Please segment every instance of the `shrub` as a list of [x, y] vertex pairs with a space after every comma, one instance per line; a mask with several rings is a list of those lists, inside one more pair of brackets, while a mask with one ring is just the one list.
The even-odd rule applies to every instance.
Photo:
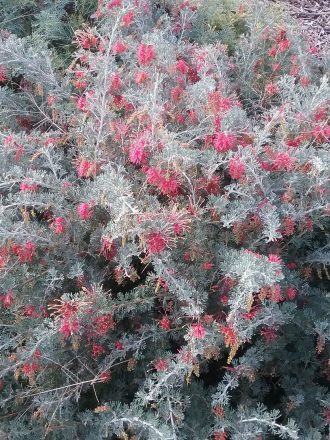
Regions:
[[190, 2], [150, 2], [146, 0], [101, 0], [91, 22], [75, 32], [76, 52], [65, 73], [52, 65], [53, 52], [45, 42], [2, 33], [0, 51], [1, 148], [0, 263], [2, 315], [1, 360], [2, 433], [12, 438], [149, 439], [325, 439], [330, 408], [327, 391], [329, 375], [329, 336], [327, 283], [329, 259], [329, 88], [326, 76], [319, 75], [315, 55], [296, 36], [292, 26], [269, 24], [263, 32], [247, 32], [267, 11], [259, 4], [250, 8], [243, 37], [235, 36], [234, 57], [220, 40], [203, 41], [201, 19], [206, 9]]

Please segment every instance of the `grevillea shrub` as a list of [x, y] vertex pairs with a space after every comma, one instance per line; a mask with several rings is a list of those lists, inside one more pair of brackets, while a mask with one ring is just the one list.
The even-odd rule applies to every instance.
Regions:
[[205, 7], [191, 2], [150, 2], [146, 0], [103, 0], [89, 22], [75, 33], [75, 53], [64, 72], [56, 69], [47, 43], [2, 32], [0, 50], [0, 171], [1, 383], [1, 437], [9, 439], [75, 439], [208, 440], [327, 439], [330, 418], [330, 403], [327, 391], [330, 373], [328, 272], [329, 262], [329, 87], [314, 48], [309, 48], [298, 35], [296, 23], [274, 21], [263, 4], [253, 1], [235, 9], [245, 24], [236, 35], [232, 57], [219, 36], [212, 43], [195, 36], [203, 30]]

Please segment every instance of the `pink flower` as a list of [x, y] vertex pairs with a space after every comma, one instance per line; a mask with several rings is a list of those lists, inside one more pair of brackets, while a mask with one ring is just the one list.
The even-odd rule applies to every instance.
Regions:
[[76, 104], [77, 105], [77, 109], [83, 112], [87, 112], [87, 100], [86, 98], [81, 96], [81, 97], [78, 98]]
[[182, 94], [182, 90], [181, 87], [173, 87], [171, 91], [171, 99], [174, 103], [178, 103], [181, 99]]
[[140, 85], [144, 83], [149, 77], [148, 73], [147, 73], [144, 71], [139, 71], [134, 74], [134, 79], [136, 83], [136, 84]]
[[87, 220], [91, 218], [92, 216], [92, 211], [89, 203], [85, 202], [81, 202], [77, 207], [77, 213], [81, 220]]
[[85, 159], [81, 158], [78, 162], [77, 168], [77, 174], [79, 178], [92, 176], [96, 174], [96, 163], [93, 161], [89, 161]]
[[129, 159], [132, 163], [137, 164], [141, 164], [145, 162], [148, 156], [146, 150], [145, 152], [146, 141], [142, 138], [136, 140], [133, 144], [129, 146]]
[[265, 91], [268, 95], [272, 96], [280, 91], [277, 85], [273, 83], [268, 83], [265, 87]]
[[162, 178], [158, 185], [159, 188], [162, 193], [170, 197], [174, 197], [178, 195], [179, 193], [180, 188], [178, 180], [176, 180], [173, 176], [167, 179], [165, 178]]
[[277, 54], [278, 50], [276, 47], [273, 47], [269, 49], [268, 54], [269, 56], [274, 58]]
[[0, 67], [0, 82], [5, 82], [7, 79], [7, 74], [6, 70], [2, 67]]
[[101, 345], [94, 343], [92, 347], [91, 353], [93, 358], [96, 359], [100, 356], [106, 352], [105, 348]]
[[133, 11], [130, 11], [123, 15], [122, 20], [122, 24], [124, 27], [128, 27], [133, 23], [134, 17], [135, 15]]
[[216, 150], [220, 152], [225, 152], [232, 149], [236, 144], [236, 136], [232, 134], [227, 134], [223, 132], [221, 132], [216, 135], [213, 144]]
[[123, 85], [120, 75], [117, 73], [112, 76], [110, 84], [110, 93], [118, 93], [122, 87]]
[[280, 264], [282, 263], [281, 257], [279, 255], [273, 254], [269, 254], [268, 257], [268, 261], [273, 263]]
[[204, 326], [201, 324], [200, 323], [192, 325], [192, 332], [193, 336], [197, 339], [202, 339], [204, 338], [206, 333], [205, 330]]
[[118, 41], [113, 45], [112, 50], [112, 52], [116, 55], [121, 54], [126, 52], [128, 48], [122, 41]]
[[11, 289], [7, 291], [6, 294], [1, 297], [0, 296], [1, 301], [2, 299], [3, 307], [7, 309], [11, 307], [11, 306], [14, 301], [14, 297], [13, 292]]
[[161, 232], [154, 232], [149, 234], [147, 240], [147, 244], [148, 252], [151, 254], [157, 254], [165, 250], [167, 246], [166, 240]]
[[189, 72], [189, 67], [187, 63], [182, 59], [176, 63], [176, 69], [181, 73], [185, 75], [186, 74]]
[[290, 236], [294, 234], [295, 225], [295, 221], [290, 217], [287, 217], [283, 219], [283, 223], [284, 229], [281, 233], [285, 236]]
[[118, 340], [116, 341], [115, 342], [115, 348], [118, 350], [123, 350], [124, 348], [124, 346], [122, 342]]
[[291, 301], [295, 299], [297, 295], [297, 292], [295, 288], [291, 287], [290, 287], [286, 289], [286, 294], [289, 300], [291, 300]]
[[154, 366], [157, 371], [157, 372], [162, 371], [163, 371], [167, 370], [168, 366], [168, 362], [166, 360], [162, 359], [158, 359], [154, 362]]
[[271, 342], [275, 340], [277, 337], [277, 333], [275, 328], [269, 327], [265, 327], [261, 329], [260, 333], [264, 338], [267, 342]]
[[56, 217], [53, 221], [50, 226], [53, 231], [57, 234], [63, 234], [65, 230], [66, 221], [65, 220], [63, 217]]
[[281, 52], [287, 51], [289, 49], [291, 45], [290, 41], [286, 39], [282, 40], [278, 43], [278, 51]]
[[108, 238], [107, 237], [103, 237], [101, 241], [101, 251], [100, 253], [109, 261], [111, 261], [117, 254], [117, 249], [115, 243]]
[[36, 252], [36, 248], [34, 244], [30, 241], [29, 241], [25, 243], [24, 247], [20, 245], [16, 244], [12, 244], [12, 250], [14, 254], [18, 257], [19, 261], [23, 263], [28, 262], [32, 262], [33, 257], [34, 257]]
[[20, 191], [25, 192], [36, 192], [38, 189], [38, 185], [33, 183], [31, 184], [30, 184], [26, 182], [22, 182], [20, 185]]
[[280, 171], [284, 170], [288, 171], [292, 170], [294, 163], [295, 160], [288, 154], [290, 153], [278, 153], [274, 159], [273, 168], [276, 171]]
[[245, 171], [245, 165], [241, 162], [239, 157], [236, 156], [232, 158], [229, 163], [229, 173], [232, 179], [238, 179], [240, 178], [244, 175]]
[[164, 330], [166, 331], [170, 330], [170, 325], [171, 323], [168, 317], [164, 316], [159, 322], [159, 326]]
[[73, 334], [79, 331], [79, 323], [77, 320], [71, 321], [69, 321], [65, 319], [66, 320], [63, 320], [59, 329], [59, 332], [62, 333], [65, 338], [67, 338]]
[[155, 52], [154, 46], [152, 45], [145, 44], [141, 43], [138, 48], [138, 54], [137, 52], [138, 57], [138, 61], [140, 65], [148, 65], [154, 60], [156, 55]]

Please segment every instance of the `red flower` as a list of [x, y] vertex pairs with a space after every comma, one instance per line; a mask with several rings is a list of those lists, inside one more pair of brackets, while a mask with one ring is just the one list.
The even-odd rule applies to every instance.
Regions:
[[11, 306], [14, 301], [14, 297], [13, 292], [11, 289], [7, 291], [5, 295], [1, 296], [0, 299], [2, 300], [3, 306], [3, 307], [7, 309], [11, 307]]
[[94, 343], [92, 347], [92, 349], [91, 353], [93, 358], [96, 359], [100, 356], [105, 353], [106, 350], [105, 349], [102, 345], [96, 344]]
[[110, 88], [108, 89], [111, 91], [109, 92], [114, 94], [119, 92], [123, 84], [120, 75], [117, 73], [112, 76], [110, 84]]
[[213, 266], [214, 268], [214, 263], [210, 262], [205, 262], [201, 264], [201, 268], [204, 270], [212, 270]]
[[223, 334], [226, 347], [235, 345], [237, 342], [237, 337], [236, 333], [233, 328], [229, 326], [221, 325], [220, 328], [220, 332]]
[[121, 54], [127, 51], [128, 47], [122, 41], [118, 41], [113, 45], [112, 50], [112, 52], [116, 55]]
[[282, 264], [282, 261], [280, 256], [275, 254], [269, 254], [268, 257], [268, 261], [274, 263], [278, 264]]
[[26, 182], [22, 182], [20, 185], [20, 191], [25, 192], [36, 192], [38, 189], [38, 185], [33, 183], [31, 184]]
[[23, 248], [21, 245], [13, 244], [12, 246], [12, 250], [17, 257], [18, 257], [19, 261], [24, 263], [27, 262], [32, 262], [32, 260], [36, 252], [36, 248], [34, 244], [30, 241], [27, 241]]
[[133, 23], [134, 17], [135, 15], [133, 11], [130, 11], [123, 15], [122, 20], [122, 24], [124, 27], [128, 27]]
[[78, 98], [76, 102], [77, 109], [83, 112], [87, 112], [87, 99], [84, 97], [82, 96]]
[[273, 83], [268, 83], [265, 87], [265, 91], [268, 95], [272, 96], [280, 91], [277, 85]]
[[59, 329], [59, 332], [62, 333], [65, 338], [67, 338], [73, 334], [79, 331], [79, 322], [76, 320], [72, 321], [68, 321], [66, 318], [65, 320], [63, 320]]
[[271, 327], [265, 327], [261, 329], [260, 333], [264, 338], [267, 342], [271, 342], [277, 338], [277, 333], [275, 328]]
[[290, 217], [287, 217], [283, 219], [283, 223], [284, 229], [281, 233], [285, 236], [290, 236], [294, 234], [295, 225], [295, 221]]
[[27, 377], [32, 375], [37, 371], [39, 367], [37, 363], [24, 363], [21, 368], [22, 373]]
[[170, 325], [171, 323], [168, 317], [164, 316], [159, 322], [159, 326], [164, 330], [166, 331], [170, 330]]
[[204, 326], [201, 324], [200, 323], [192, 325], [192, 332], [193, 336], [197, 339], [202, 339], [204, 338], [206, 333], [205, 330]]
[[286, 39], [281, 40], [278, 44], [278, 51], [281, 52], [287, 51], [290, 47], [291, 45], [290, 41]]
[[63, 234], [65, 230], [66, 222], [64, 218], [62, 217], [56, 217], [52, 222], [50, 225], [50, 227], [54, 232], [56, 234]]
[[91, 207], [89, 203], [85, 202], [81, 203], [77, 206], [77, 213], [81, 220], [87, 220], [91, 218], [93, 214], [92, 213]]
[[122, 6], [122, 0], [112, 0], [107, 6], [108, 10], [110, 10], [115, 7], [119, 7]]
[[129, 160], [134, 164], [141, 164], [145, 162], [148, 156], [147, 152], [145, 150], [146, 145], [146, 141], [141, 138], [136, 140], [133, 144], [129, 146]]
[[147, 73], [144, 71], [139, 71], [135, 73], [134, 77], [135, 83], [139, 85], [144, 83], [149, 77], [148, 73]]
[[220, 431], [222, 432], [214, 432], [213, 436], [213, 440], [227, 440], [227, 435], [225, 431]]
[[138, 55], [138, 61], [140, 65], [149, 65], [155, 58], [155, 50], [153, 45], [150, 45], [141, 43], [138, 48], [137, 57]]
[[123, 350], [124, 348], [124, 346], [121, 341], [117, 340], [115, 343], [115, 348], [118, 350]]
[[188, 73], [189, 69], [189, 65], [182, 59], [176, 63], [176, 68], [180, 73], [184, 74], [184, 75]]
[[108, 332], [109, 330], [113, 330], [115, 326], [114, 323], [112, 315], [109, 313], [101, 315], [94, 319], [93, 324], [94, 331], [96, 335], [101, 336], [105, 336]]
[[29, 305], [25, 306], [25, 307], [23, 312], [24, 316], [29, 317], [34, 317], [35, 313], [35, 307], [32, 305]]
[[274, 57], [276, 56], [278, 51], [277, 47], [273, 47], [269, 49], [268, 54], [270, 57]]
[[106, 237], [103, 237], [101, 240], [101, 255], [109, 261], [111, 261], [117, 254], [117, 249], [115, 244], [113, 241]]
[[151, 254], [157, 254], [164, 251], [166, 249], [167, 245], [166, 241], [162, 233], [160, 232], [154, 232], [149, 234], [147, 240], [147, 244], [148, 252]]
[[169, 366], [167, 361], [163, 359], [159, 359], [154, 362], [154, 366], [158, 373], [160, 371], [165, 371], [168, 367]]
[[289, 300], [294, 300], [296, 298], [297, 294], [297, 292], [295, 288], [291, 287], [290, 287], [286, 289], [286, 294]]
[[241, 162], [239, 157], [236, 156], [232, 158], [229, 163], [229, 173], [232, 179], [238, 179], [240, 178], [244, 175], [245, 171], [245, 165]]
[[213, 144], [216, 150], [220, 152], [225, 152], [232, 149], [236, 144], [236, 138], [237, 137], [232, 134], [227, 134], [223, 132], [219, 132], [215, 137]]
[[287, 153], [278, 153], [274, 159], [273, 168], [276, 171], [280, 171], [284, 170], [288, 171], [292, 170], [294, 163], [294, 159]]
[[177, 86], [178, 87], [173, 87], [171, 91], [171, 99], [174, 103], [178, 103], [181, 99], [182, 93], [182, 88]]
[[2, 67], [0, 67], [0, 82], [4, 82], [7, 81], [7, 74], [6, 70]]
[[161, 192], [166, 195], [170, 197], [174, 197], [178, 195], [180, 189], [178, 180], [176, 180], [174, 176], [169, 178], [162, 178], [159, 183], [158, 186]]

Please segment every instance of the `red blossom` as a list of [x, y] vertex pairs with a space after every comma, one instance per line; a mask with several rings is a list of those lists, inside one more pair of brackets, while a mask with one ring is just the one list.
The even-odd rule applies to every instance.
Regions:
[[263, 327], [260, 332], [260, 333], [264, 338], [267, 342], [271, 342], [275, 340], [277, 337], [278, 336], [277, 333], [276, 329], [272, 327]]
[[96, 359], [100, 356], [106, 352], [105, 348], [101, 345], [94, 343], [92, 346], [91, 354], [94, 359]]
[[216, 134], [213, 144], [216, 150], [220, 152], [225, 152], [230, 150], [233, 149], [236, 144], [237, 140], [235, 135], [227, 133], [221, 132]]
[[32, 375], [36, 372], [38, 371], [39, 367], [40, 366], [36, 363], [32, 362], [33, 363], [25, 363], [21, 366], [21, 370], [24, 375], [28, 377]]
[[154, 361], [154, 366], [157, 372], [164, 371], [166, 371], [168, 367], [169, 366], [167, 361], [164, 359], [156, 359], [158, 360]]
[[66, 319], [64, 319], [61, 324], [59, 330], [60, 333], [66, 338], [70, 337], [73, 333], [77, 333], [79, 330], [79, 321], [77, 320], [70, 321]]
[[126, 44], [125, 43], [121, 41], [118, 41], [113, 45], [112, 50], [113, 54], [118, 55], [126, 52], [128, 48]]
[[66, 224], [66, 220], [62, 217], [55, 217], [53, 221], [51, 222], [50, 227], [54, 232], [56, 234], [63, 234], [65, 231]]
[[296, 289], [292, 287], [288, 287], [286, 290], [286, 294], [289, 300], [294, 300], [296, 298], [297, 294], [297, 293]]
[[282, 222], [284, 227], [284, 229], [281, 233], [285, 236], [290, 236], [294, 234], [295, 226], [295, 221], [290, 217], [285, 217]]
[[142, 65], [148, 65], [154, 60], [156, 55], [155, 52], [154, 46], [152, 45], [145, 44], [141, 43], [138, 48], [137, 55], [139, 64]]
[[229, 173], [232, 179], [240, 179], [245, 173], [245, 165], [243, 164], [238, 156], [236, 156], [232, 158], [229, 163]]
[[118, 350], [123, 350], [124, 348], [124, 346], [122, 342], [118, 340], [116, 341], [115, 342], [115, 348]]
[[134, 13], [133, 11], [128, 11], [130, 12], [125, 13], [122, 18], [122, 26], [127, 27], [131, 26], [132, 22], [133, 24], [135, 14]]
[[295, 160], [288, 154], [290, 153], [278, 153], [275, 157], [274, 159], [273, 168], [275, 171], [284, 171], [282, 170], [291, 171], [293, 168]]
[[148, 73], [144, 71], [139, 71], [134, 74], [134, 79], [136, 83], [136, 84], [140, 85], [144, 83], [149, 77]]
[[34, 192], [38, 191], [38, 185], [34, 183], [22, 182], [20, 185], [20, 191], [25, 192]]
[[93, 214], [92, 212], [91, 205], [92, 204], [85, 202], [81, 202], [77, 207], [77, 213], [81, 220], [87, 220], [91, 218]]
[[214, 266], [214, 263], [210, 262], [205, 262], [201, 264], [201, 268], [204, 270], [209, 271], [207, 270], [212, 270]]
[[139, 138], [134, 141], [134, 143], [129, 146], [129, 160], [134, 164], [141, 164], [146, 162], [148, 155], [147, 151], [146, 150], [146, 143], [145, 139], [141, 138]]
[[225, 345], [226, 347], [233, 346], [237, 343], [237, 335], [235, 331], [231, 326], [227, 325], [221, 325], [220, 328], [219, 328], [224, 337]]
[[4, 82], [7, 81], [8, 77], [7, 79], [7, 74], [6, 70], [2, 67], [0, 65], [0, 82]]
[[159, 324], [160, 328], [161, 328], [166, 331], [170, 330], [170, 326], [171, 324], [170, 319], [166, 316], [164, 316], [160, 321], [159, 319]]
[[111, 261], [117, 254], [117, 248], [114, 242], [110, 239], [106, 237], [103, 237], [101, 240], [101, 252], [100, 250], [101, 255], [109, 261]]
[[204, 326], [201, 324], [200, 323], [192, 325], [192, 332], [193, 336], [197, 339], [202, 339], [204, 338], [206, 334]]
[[0, 297], [1, 301], [2, 301], [3, 307], [7, 309], [10, 308], [14, 301], [14, 295], [12, 290], [10, 288], [6, 293], [6, 294]]
[[279, 91], [279, 89], [277, 85], [273, 83], [268, 83], [265, 87], [265, 93], [271, 96], [272, 96], [278, 93]]
[[176, 69], [181, 73], [185, 75], [189, 72], [189, 65], [182, 59], [181, 59], [177, 61], [176, 65]]
[[274, 263], [278, 264], [282, 264], [282, 261], [280, 256], [275, 254], [269, 254], [268, 257], [268, 261]]
[[32, 262], [32, 260], [36, 253], [36, 247], [33, 242], [29, 241], [27, 242], [26, 242], [24, 246], [19, 245], [17, 244], [13, 244], [12, 246], [12, 250], [14, 254], [18, 257], [19, 261], [24, 263], [27, 262]]
[[227, 440], [227, 435], [225, 431], [218, 431], [213, 433], [213, 440]]
[[94, 319], [93, 324], [93, 328], [96, 335], [100, 336], [104, 336], [110, 331], [108, 330], [113, 330], [115, 326], [112, 315], [110, 313], [106, 313], [106, 314], [101, 315]]
[[167, 243], [165, 238], [161, 231], [157, 231], [159, 232], [153, 232], [148, 235], [147, 240], [147, 244], [148, 252], [151, 254], [157, 254], [164, 251], [167, 247]]

